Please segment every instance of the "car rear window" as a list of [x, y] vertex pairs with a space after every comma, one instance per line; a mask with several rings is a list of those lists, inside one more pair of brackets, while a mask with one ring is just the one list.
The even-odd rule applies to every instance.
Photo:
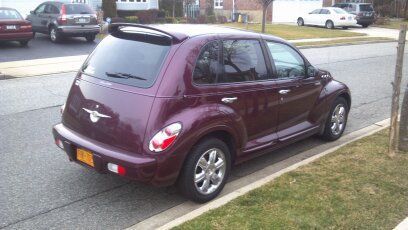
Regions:
[[66, 10], [66, 14], [94, 14], [94, 12], [88, 5], [84, 4], [66, 4], [65, 6]]
[[82, 68], [83, 73], [94, 77], [113, 82], [142, 88], [148, 88], [153, 85], [170, 48], [170, 41], [164, 43], [162, 40], [144, 36], [138, 37], [119, 37], [111, 35], [104, 39], [93, 52], [84, 64]]
[[21, 15], [15, 10], [5, 9], [0, 9], [0, 19], [22, 19]]
[[338, 14], [346, 14], [348, 13], [344, 10], [340, 8], [333, 8], [334, 11]]
[[360, 7], [360, 11], [371, 11], [369, 12], [374, 11], [373, 6], [369, 4], [364, 4], [363, 6], [363, 4], [358, 7]]

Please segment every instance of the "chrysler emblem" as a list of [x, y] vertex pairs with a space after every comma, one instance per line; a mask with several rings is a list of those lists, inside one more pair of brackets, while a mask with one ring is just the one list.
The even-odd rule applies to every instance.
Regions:
[[83, 108], [83, 110], [90, 114], [90, 120], [94, 123], [98, 122], [100, 118], [111, 118], [111, 116], [106, 115], [102, 114], [97, 111], [93, 111], [85, 108]]

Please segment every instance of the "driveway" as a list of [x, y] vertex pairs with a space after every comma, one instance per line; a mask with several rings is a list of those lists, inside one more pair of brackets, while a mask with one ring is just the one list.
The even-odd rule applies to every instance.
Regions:
[[386, 28], [374, 27], [371, 26], [367, 28], [353, 28], [348, 30], [348, 31], [353, 32], [362, 33], [366, 33], [368, 36], [373, 37], [382, 37], [394, 39], [398, 39], [399, 35], [399, 31], [394, 29], [388, 29]]
[[60, 43], [56, 44], [52, 43], [47, 35], [40, 34], [36, 34], [35, 38], [31, 40], [27, 47], [22, 47], [16, 42], [0, 42], [0, 62], [5, 62], [38, 59], [60, 57], [69, 56], [84, 55], [88, 55], [95, 48], [99, 41], [98, 39], [93, 42], [89, 43], [83, 38], [68, 38]]

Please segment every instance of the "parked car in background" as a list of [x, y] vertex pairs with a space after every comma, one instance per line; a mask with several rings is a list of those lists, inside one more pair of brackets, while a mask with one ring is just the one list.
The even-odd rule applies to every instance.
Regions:
[[337, 140], [344, 132], [351, 103], [351, 96], [347, 86], [333, 79], [330, 73], [313, 67], [298, 49], [281, 39], [271, 36], [229, 28], [203, 25], [162, 25], [146, 26], [134, 24], [111, 24], [110, 35], [103, 40], [85, 62], [73, 82], [66, 104], [62, 108], [62, 123], [54, 126], [53, 131], [55, 143], [66, 152], [70, 160], [102, 173], [111, 173], [159, 186], [168, 186], [176, 183], [182, 193], [196, 202], [206, 202], [216, 197], [225, 185], [233, 165], [272, 151], [294, 142], [316, 134], [329, 141]]
[[30, 21], [24, 20], [17, 10], [10, 8], [0, 7], [0, 41], [18, 41], [22, 46], [26, 46], [33, 37], [32, 27]]
[[350, 13], [356, 15], [357, 24], [361, 25], [365, 28], [374, 23], [375, 21], [375, 13], [373, 5], [370, 3], [339, 3], [332, 6], [335, 7], [341, 8]]
[[53, 2], [45, 2], [41, 4], [33, 11], [32, 10], [26, 19], [32, 22], [33, 30], [36, 33], [40, 33], [49, 34], [52, 42], [59, 42], [65, 37], [85, 37], [87, 41], [91, 42], [95, 40], [96, 36], [99, 32], [100, 28], [97, 22], [97, 17], [94, 11], [86, 4], [75, 3]]
[[328, 7], [324, 7], [326, 8], [321, 8], [314, 10], [308, 14], [299, 17], [296, 23], [300, 26], [309, 25], [320, 26], [324, 26], [329, 29], [332, 29], [336, 27], [341, 27], [345, 29], [349, 27], [357, 25], [356, 16], [349, 13], [340, 8]]

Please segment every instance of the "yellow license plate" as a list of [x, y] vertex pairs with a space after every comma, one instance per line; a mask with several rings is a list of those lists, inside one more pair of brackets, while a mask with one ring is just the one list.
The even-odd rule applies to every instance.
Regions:
[[91, 152], [81, 149], [77, 149], [77, 160], [82, 162], [92, 167], [94, 167], [93, 154]]

